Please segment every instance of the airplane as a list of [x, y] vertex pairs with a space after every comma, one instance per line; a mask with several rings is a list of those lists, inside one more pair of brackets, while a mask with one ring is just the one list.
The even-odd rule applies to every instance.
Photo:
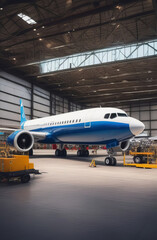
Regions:
[[[140, 121], [134, 118], [128, 116], [125, 111], [117, 108], [102, 107], [98, 108], [94, 108], [88, 109], [65, 113], [57, 115], [51, 116], [30, 120], [26, 120], [23, 104], [20, 98], [20, 104], [21, 120], [20, 124], [21, 128], [19, 129], [0, 128], [0, 131], [8, 132], [12, 132], [7, 139], [7, 144], [14, 147], [21, 152], [25, 152], [29, 151], [33, 148], [34, 140], [40, 143], [51, 144], [60, 144], [60, 149], [56, 149], [55, 154], [57, 156], [66, 156], [67, 152], [64, 148], [64, 144], [78, 144], [82, 146], [80, 150], [77, 151], [77, 156], [88, 156], [89, 152], [85, 146], [88, 145], [106, 145], [107, 149], [118, 146], [124, 151], [129, 147], [129, 139], [141, 133], [145, 128], [144, 124]], [[116, 159], [110, 156], [105, 159], [105, 165], [116, 165]]]

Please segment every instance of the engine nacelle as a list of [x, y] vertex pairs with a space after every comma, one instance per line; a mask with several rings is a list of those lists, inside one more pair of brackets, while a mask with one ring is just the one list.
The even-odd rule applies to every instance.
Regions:
[[120, 143], [120, 147], [122, 151], [126, 151], [129, 147], [130, 145], [130, 141], [128, 140], [126, 141], [124, 141]]
[[9, 145], [14, 147], [20, 152], [26, 152], [30, 150], [33, 146], [34, 142], [34, 138], [32, 134], [28, 131], [24, 130], [20, 130], [13, 132], [7, 139], [7, 144], [9, 144]]

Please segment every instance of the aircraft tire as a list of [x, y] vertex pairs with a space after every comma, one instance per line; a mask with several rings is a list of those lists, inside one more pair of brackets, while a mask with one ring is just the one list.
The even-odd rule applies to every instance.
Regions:
[[112, 162], [112, 161], [111, 157], [106, 157], [105, 160], [105, 165], [110, 166]]
[[116, 164], [116, 158], [114, 157], [112, 157], [111, 164], [113, 166], [117, 165]]
[[82, 156], [82, 154], [81, 150], [78, 150], [77, 152], [77, 156], [80, 156], [78, 157]]
[[61, 151], [58, 149], [56, 149], [55, 154], [56, 158], [57, 157], [61, 155]]
[[66, 149], [64, 149], [61, 151], [61, 155], [65, 157], [66, 155], [67, 157], [67, 153]]
[[89, 152], [90, 151], [86, 150], [85, 149], [84, 156], [88, 157], [89, 156]]
[[142, 156], [135, 156], [133, 157], [134, 163], [139, 164], [143, 162], [142, 159], [143, 161]]

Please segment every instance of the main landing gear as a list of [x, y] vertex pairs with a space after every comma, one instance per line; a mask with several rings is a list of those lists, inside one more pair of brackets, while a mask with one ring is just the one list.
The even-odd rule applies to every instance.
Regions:
[[87, 150], [78, 150], [77, 152], [77, 156], [82, 157], [88, 157], [89, 155], [89, 151]]
[[104, 165], [111, 166], [115, 166], [116, 164], [116, 158], [112, 156], [108, 156], [107, 158], [106, 156], [104, 163], [106, 164]]
[[89, 156], [89, 152], [86, 147], [88, 146], [86, 145], [80, 145], [80, 148], [77, 152], [77, 156], [82, 157], [88, 157]]
[[67, 156], [67, 152], [66, 149], [61, 149], [63, 150], [57, 149], [56, 148], [55, 155], [55, 156], [60, 157], [58, 156], [66, 157]]

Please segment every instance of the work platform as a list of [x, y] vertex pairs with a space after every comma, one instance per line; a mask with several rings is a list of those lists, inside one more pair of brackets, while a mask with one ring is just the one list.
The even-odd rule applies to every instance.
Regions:
[[126, 166], [131, 166], [139, 168], [146, 168], [148, 169], [157, 168], [157, 159], [155, 153], [156, 152], [134, 152], [130, 151], [129, 154], [129, 155], [136, 156], [146, 156], [147, 158], [147, 163], [130, 163], [132, 162], [127, 163], [126, 160], [126, 156], [124, 152], [123, 161], [123, 165]]

